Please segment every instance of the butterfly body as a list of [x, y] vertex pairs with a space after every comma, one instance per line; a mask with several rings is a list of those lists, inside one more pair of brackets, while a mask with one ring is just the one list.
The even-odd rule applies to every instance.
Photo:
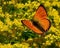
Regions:
[[45, 33], [50, 27], [51, 25], [50, 21], [47, 19], [47, 15], [46, 11], [44, 7], [40, 5], [37, 10], [35, 16], [34, 15], [33, 20], [29, 21], [31, 20], [22, 20], [22, 23], [28, 27], [28, 28], [32, 30], [36, 33], [41, 34]]

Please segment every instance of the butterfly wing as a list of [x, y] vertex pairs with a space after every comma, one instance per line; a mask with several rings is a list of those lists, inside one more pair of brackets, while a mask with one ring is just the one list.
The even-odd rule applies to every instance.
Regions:
[[39, 34], [43, 34], [43, 32], [39, 30], [36, 26], [34, 26], [32, 22], [28, 20], [22, 20], [22, 23], [32, 30], [36, 33]]
[[35, 18], [38, 19], [43, 19], [47, 17], [47, 14], [45, 9], [44, 6], [40, 5], [38, 8], [34, 17], [35, 20]]
[[37, 21], [42, 27], [46, 32], [49, 28], [50, 28], [51, 24], [49, 20], [47, 18], [47, 14], [45, 8], [41, 5], [42, 6], [38, 6], [40, 7], [38, 8], [34, 17], [34, 21]]
[[49, 20], [48, 19], [44, 19], [40, 21], [39, 22], [44, 30], [45, 30], [45, 32], [50, 28], [51, 24]]

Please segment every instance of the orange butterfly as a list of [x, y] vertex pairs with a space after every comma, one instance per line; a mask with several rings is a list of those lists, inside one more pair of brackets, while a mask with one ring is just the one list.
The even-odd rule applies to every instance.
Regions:
[[28, 27], [28, 28], [32, 30], [36, 33], [39, 34], [43, 34], [44, 33], [50, 28], [51, 24], [49, 20], [47, 18], [47, 14], [45, 9], [44, 6], [40, 5], [37, 10], [35, 15], [32, 21], [28, 20], [22, 20], [22, 23]]

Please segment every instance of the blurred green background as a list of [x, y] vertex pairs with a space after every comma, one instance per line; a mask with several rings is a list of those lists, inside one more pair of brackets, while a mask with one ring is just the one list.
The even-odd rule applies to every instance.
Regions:
[[[0, 48], [60, 48], [60, 1], [58, 0], [0, 0]], [[35, 33], [31, 30], [30, 30], [25, 26], [21, 23], [21, 20], [25, 19], [29, 19], [29, 20], [33, 19], [34, 14], [35, 16], [36, 11], [40, 4], [44, 5], [44, 6], [46, 9], [48, 16], [47, 17], [51, 22], [51, 26], [49, 30], [47, 32], [44, 37], [40, 37], [42, 36]]]

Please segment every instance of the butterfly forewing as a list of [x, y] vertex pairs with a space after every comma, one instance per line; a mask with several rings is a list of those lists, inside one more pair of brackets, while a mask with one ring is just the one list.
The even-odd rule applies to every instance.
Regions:
[[22, 20], [22, 23], [27, 26], [27, 27], [35, 32], [35, 33], [39, 34], [43, 34], [43, 32], [41, 31], [35, 26], [34, 25], [31, 21], [27, 20]]
[[45, 9], [42, 5], [40, 6], [39, 6], [34, 17], [34, 19], [39, 19], [37, 18], [43, 19], [47, 17], [47, 14]]

